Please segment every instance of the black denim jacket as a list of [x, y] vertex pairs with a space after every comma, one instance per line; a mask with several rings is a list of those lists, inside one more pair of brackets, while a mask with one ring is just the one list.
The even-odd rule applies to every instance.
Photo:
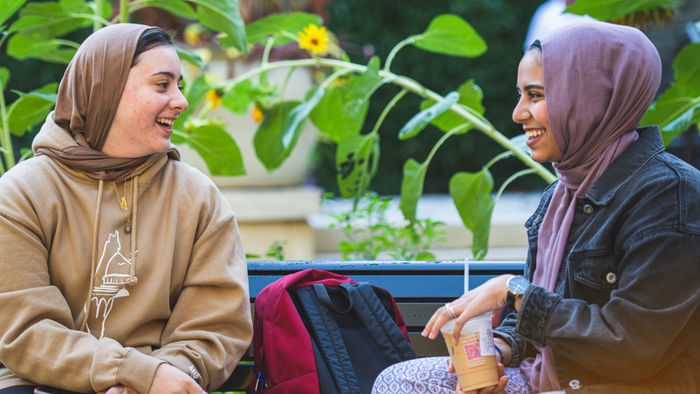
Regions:
[[[561, 389], [579, 388], [587, 392], [700, 392], [700, 171], [665, 151], [657, 127], [639, 128], [640, 138], [626, 149], [601, 176], [585, 196], [579, 198], [554, 293], [531, 284], [522, 299], [519, 313], [509, 313], [494, 333], [511, 343], [513, 350], [512, 366], [516, 366], [526, 357], [534, 355], [532, 344], [549, 346], [554, 350]], [[546, 189], [536, 212], [526, 223], [529, 247], [525, 275], [531, 280], [535, 269], [538, 232], [557, 182]]]

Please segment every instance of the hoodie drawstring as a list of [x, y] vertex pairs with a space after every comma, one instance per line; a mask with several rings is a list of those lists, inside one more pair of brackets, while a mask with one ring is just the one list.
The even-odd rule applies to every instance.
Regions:
[[[104, 180], [99, 180], [96, 210], [92, 234], [90, 280], [85, 304], [83, 309], [84, 313], [80, 327], [80, 331], [85, 331], [92, 305], [93, 289], [95, 285], [97, 258], [97, 250], [102, 201], [103, 197]], [[136, 254], [137, 205], [138, 185], [139, 178], [137, 175], [134, 180], [134, 188], [130, 197], [133, 209], [132, 214], [132, 227], [130, 235], [131, 240], [130, 260], [129, 277], [126, 282], [126, 286], [133, 286], [139, 281], [135, 274]]]
[[84, 308], [84, 314], [80, 328], [81, 331], [84, 331], [87, 325], [87, 322], [91, 309], [92, 290], [93, 292], [97, 254], [97, 241], [99, 225], [99, 221], [101, 212], [101, 204], [104, 185], [104, 181], [100, 178], [98, 186], [98, 191], [96, 209], [92, 234], [91, 255], [91, 259], [90, 278], [87, 299]]
[[139, 176], [135, 176], [133, 183], [134, 187], [133, 188], [132, 195], [130, 196], [132, 203], [133, 210], [132, 211], [132, 220], [131, 243], [130, 263], [129, 277], [127, 281], [127, 285], [131, 286], [135, 285], [138, 281], [138, 279], [135, 274], [136, 258], [136, 242], [137, 220], [137, 208], [138, 204], [137, 201], [139, 180]]

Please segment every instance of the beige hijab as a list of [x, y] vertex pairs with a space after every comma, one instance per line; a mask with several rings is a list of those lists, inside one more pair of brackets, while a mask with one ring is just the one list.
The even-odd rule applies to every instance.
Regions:
[[115, 158], [101, 152], [117, 110], [133, 59], [139, 38], [149, 26], [136, 24], [120, 23], [103, 28], [90, 35], [82, 44], [68, 66], [59, 87], [54, 117], [55, 123], [71, 134], [79, 146], [71, 146], [60, 150], [44, 147], [37, 149], [37, 154], [44, 154], [71, 168], [85, 173], [93, 179], [116, 180], [126, 178], [134, 169], [147, 160], [148, 156], [136, 158]]

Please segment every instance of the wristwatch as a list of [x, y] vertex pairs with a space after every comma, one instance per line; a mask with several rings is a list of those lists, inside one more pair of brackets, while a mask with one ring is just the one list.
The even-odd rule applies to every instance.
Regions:
[[506, 307], [514, 311], [515, 311], [515, 304], [516, 300], [522, 297], [528, 287], [529, 283], [525, 277], [521, 276], [513, 276], [508, 280], [507, 285], [507, 290]]

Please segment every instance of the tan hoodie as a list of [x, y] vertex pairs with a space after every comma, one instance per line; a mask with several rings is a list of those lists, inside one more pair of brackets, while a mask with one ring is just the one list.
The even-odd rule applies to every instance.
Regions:
[[[0, 178], [0, 389], [21, 384], [41, 384], [81, 392], [99, 391], [121, 383], [142, 393], [148, 392], [157, 367], [165, 361], [190, 375], [206, 390], [216, 389], [226, 380], [249, 345], [252, 332], [246, 263], [234, 213], [210, 180], [197, 170], [177, 160], [177, 152], [173, 149], [167, 154], [156, 154], [134, 172], [133, 182], [117, 182], [117, 192], [111, 181], [96, 181], [45, 156], [38, 156], [20, 163]], [[34, 148], [45, 146], [59, 149], [75, 143], [68, 133], [53, 123], [51, 114], [34, 141]], [[132, 232], [125, 233], [126, 216], [120, 205], [120, 197], [125, 197], [129, 211], [133, 211]]]

